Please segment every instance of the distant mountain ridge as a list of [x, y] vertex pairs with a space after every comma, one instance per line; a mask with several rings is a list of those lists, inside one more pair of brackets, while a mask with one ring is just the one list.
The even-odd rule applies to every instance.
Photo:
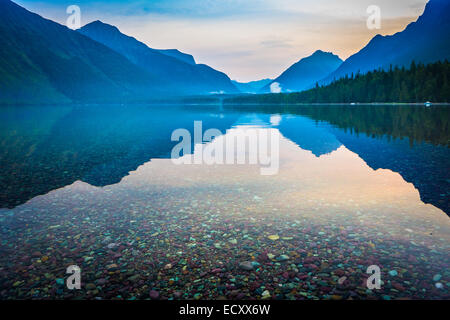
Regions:
[[0, 88], [0, 103], [50, 103], [73, 102], [114, 102], [118, 103], [132, 99], [141, 100], [155, 96], [167, 94], [166, 85], [163, 80], [140, 68], [121, 55], [105, 46], [59, 24], [30, 12], [9, 0], [0, 0]]
[[192, 55], [181, 52], [179, 50], [175, 49], [153, 49], [163, 54], [180, 60], [184, 62], [192, 65], [196, 65], [196, 63], [194, 58]]
[[242, 95], [225, 98], [223, 104], [279, 104], [320, 103], [324, 104], [329, 103], [424, 103], [428, 102], [437, 103], [450, 103], [450, 62], [446, 60], [424, 65], [412, 63], [409, 68], [395, 66], [389, 71], [380, 70], [370, 71], [363, 75], [359, 74], [334, 81], [330, 84], [299, 92], [274, 94]]
[[426, 5], [424, 12], [415, 22], [409, 24], [404, 30], [393, 35], [385, 36], [377, 35], [362, 49], [357, 53], [351, 56], [336, 70], [322, 80], [320, 84], [327, 84], [346, 75], [366, 72], [381, 68], [386, 70], [392, 65], [409, 67], [413, 60], [417, 63], [429, 63], [447, 59], [450, 60], [450, 0], [430, 0]]
[[244, 83], [245, 82], [240, 82], [233, 80], [232, 81], [235, 86], [243, 93], [256, 93], [260, 91], [260, 89], [269, 83], [273, 81], [273, 79], [262, 79], [260, 80], [252, 81]]
[[[80, 33], [29, 11], [9, 0], [0, 0], [0, 104], [85, 103], [111, 103], [142, 102], [165, 97], [195, 94], [207, 94], [211, 92], [239, 92], [227, 76], [205, 65], [196, 65], [192, 56], [182, 53], [175, 49], [163, 50], [153, 50], [142, 44], [166, 68], [145, 68], [111, 48]], [[180, 75], [185, 75], [185, 79]]]
[[161, 50], [153, 49], [134, 38], [121, 33], [117, 27], [99, 21], [95, 21], [86, 25], [77, 31], [94, 40], [103, 44], [124, 56], [138, 66], [154, 74], [158, 77], [174, 85], [176, 90], [186, 94], [205, 94], [214, 92], [237, 93], [237, 89], [232, 83], [228, 76], [208, 66], [195, 64], [193, 57], [182, 53], [177, 50]]
[[[364, 73], [381, 68], [387, 70], [391, 65], [409, 67], [412, 61], [428, 64], [437, 61], [450, 60], [450, 0], [430, 0], [421, 16], [402, 31], [390, 36], [377, 35], [362, 49], [344, 62], [336, 55], [319, 50], [294, 64], [275, 79], [241, 83], [233, 81], [225, 74], [206, 65], [196, 64], [194, 57], [175, 49], [153, 49], [141, 42], [120, 32], [118, 28], [98, 21], [91, 23], [76, 31], [30, 12], [9, 0], [0, 0], [0, 104], [17, 103], [50, 103], [83, 102], [92, 103], [142, 101], [170, 96], [199, 95], [218, 93], [236, 93], [240, 91], [250, 93], [263, 93], [271, 91], [271, 85], [275, 83], [281, 92], [295, 92], [309, 89], [317, 83], [324, 85], [350, 74]], [[257, 88], [264, 83], [263, 89]]]
[[267, 92], [271, 92], [271, 85], [275, 83], [281, 88], [281, 92], [293, 92], [300, 91], [311, 88], [317, 82], [321, 80], [339, 67], [343, 61], [338, 56], [328, 52], [324, 52], [319, 49], [310, 56], [304, 58], [294, 64], [281, 74], [281, 75], [265, 86], [259, 91], [262, 93]]

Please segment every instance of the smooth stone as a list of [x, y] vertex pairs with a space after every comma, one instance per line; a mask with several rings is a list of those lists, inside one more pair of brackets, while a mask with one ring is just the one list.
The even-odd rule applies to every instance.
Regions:
[[139, 275], [134, 275], [128, 278], [128, 280], [132, 282], [136, 281], [139, 277]]
[[158, 299], [159, 297], [159, 292], [154, 290], [151, 290], [149, 294], [151, 299]]
[[253, 266], [252, 262], [248, 261], [244, 261], [239, 264], [239, 268], [247, 271], [253, 270]]
[[289, 256], [285, 255], [281, 255], [278, 259], [280, 261], [285, 261], [290, 259]]
[[388, 272], [389, 274], [389, 275], [393, 276], [397, 276], [398, 274], [399, 273], [395, 270], [392, 270]]
[[435, 276], [434, 274], [433, 281], [435, 281], [436, 282], [440, 280], [442, 277], [440, 274], [436, 274]]
[[392, 282], [392, 286], [397, 290], [400, 291], [404, 291], [405, 289], [401, 284], [394, 282]]
[[338, 269], [334, 271], [334, 275], [335, 274], [340, 277], [344, 276], [345, 274], [345, 272], [343, 270], [339, 269]]
[[115, 243], [111, 243], [107, 245], [108, 250], [109, 249], [112, 249], [117, 246], [119, 246]]
[[444, 287], [442, 283], [436, 283], [435, 286], [437, 289], [443, 289]]
[[173, 265], [172, 267], [172, 264], [168, 263], [170, 264], [166, 264], [164, 268], [166, 270], [172, 269]]
[[344, 276], [338, 279], [338, 283], [341, 285], [344, 283], [347, 278], [348, 277]]
[[116, 264], [111, 264], [106, 267], [108, 270], [119, 268], [118, 267], [118, 265]]
[[267, 290], [265, 290], [262, 294], [262, 296], [261, 294], [262, 299], [267, 299], [271, 297], [270, 292]]
[[196, 300], [199, 300], [202, 296], [202, 294], [198, 293], [197, 292], [194, 296], [195, 301]]
[[96, 285], [92, 283], [88, 283], [86, 286], [86, 289], [91, 290], [92, 290], [96, 289]]

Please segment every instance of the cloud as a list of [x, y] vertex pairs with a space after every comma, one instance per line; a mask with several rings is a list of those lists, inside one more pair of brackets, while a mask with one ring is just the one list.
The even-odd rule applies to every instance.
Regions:
[[281, 93], [281, 89], [282, 91], [280, 84], [278, 82], [274, 82], [270, 85], [270, 89], [271, 93]]
[[261, 45], [265, 47], [274, 48], [288, 48], [292, 47], [291, 40], [287, 39], [273, 39], [269, 40], [265, 40], [260, 42]]

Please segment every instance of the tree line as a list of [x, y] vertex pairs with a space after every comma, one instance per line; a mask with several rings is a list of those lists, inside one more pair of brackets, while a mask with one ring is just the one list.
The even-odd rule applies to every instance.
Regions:
[[394, 103], [399, 102], [404, 103], [429, 102], [450, 102], [450, 63], [446, 60], [425, 65], [421, 63], [417, 64], [413, 61], [409, 68], [390, 66], [389, 70], [380, 69], [363, 74], [358, 73], [349, 75], [334, 81], [328, 85], [319, 85], [317, 82], [314, 88], [301, 92], [240, 96], [226, 99], [225, 103], [284, 103], [288, 104], [299, 103]]

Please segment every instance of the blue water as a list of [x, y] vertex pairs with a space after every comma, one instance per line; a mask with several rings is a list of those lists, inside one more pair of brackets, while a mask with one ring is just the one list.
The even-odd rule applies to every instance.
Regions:
[[[52, 106], [8, 107], [0, 109], [0, 191], [1, 271], [0, 298], [56, 298], [147, 299], [153, 297], [174, 299], [263, 298], [293, 299], [444, 298], [449, 297], [449, 184], [450, 180], [449, 111], [448, 107], [388, 106], [300, 106], [296, 107], [156, 106]], [[214, 128], [226, 135], [240, 128], [252, 127], [280, 132], [280, 166], [278, 174], [266, 177], [260, 175], [258, 165], [174, 165], [170, 159], [172, 149], [178, 142], [170, 140], [174, 130], [185, 127], [194, 137], [194, 121], [202, 121], [203, 130]], [[65, 269], [73, 263], [83, 269], [83, 290], [70, 292], [64, 285]], [[367, 267], [372, 264], [381, 265], [383, 285], [380, 290], [369, 290], [364, 285]], [[239, 265], [246, 261], [255, 262], [250, 272]], [[192, 147], [184, 156], [197, 153]]]

